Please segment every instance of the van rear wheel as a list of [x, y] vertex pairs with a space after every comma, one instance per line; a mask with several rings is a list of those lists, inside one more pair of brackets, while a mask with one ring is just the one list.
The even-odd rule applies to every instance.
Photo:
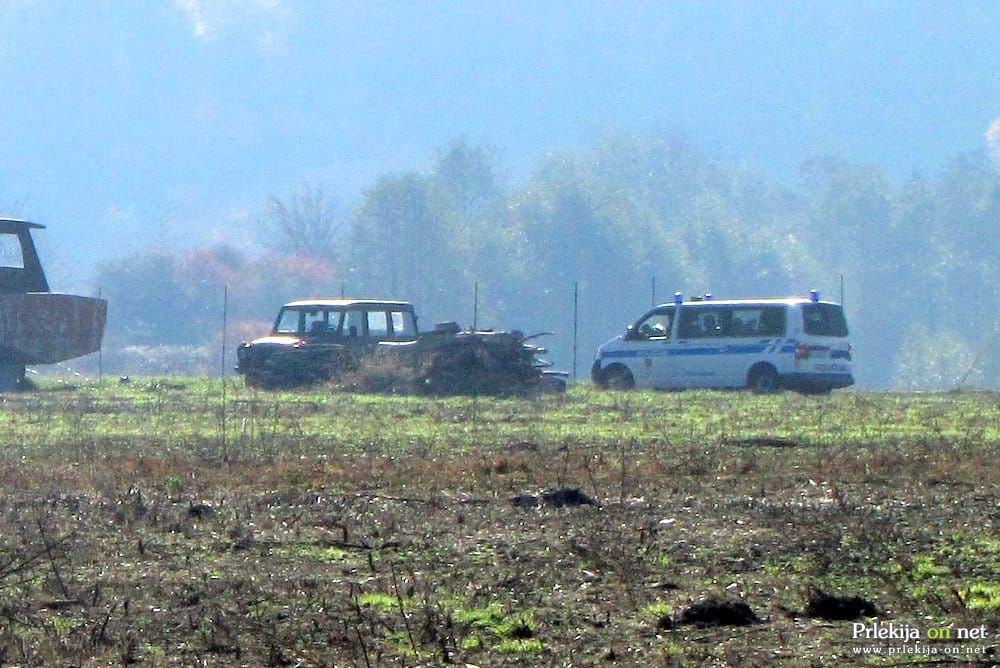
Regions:
[[748, 375], [748, 386], [751, 391], [756, 394], [772, 394], [780, 391], [781, 387], [780, 378], [775, 368], [767, 363], [753, 367]]

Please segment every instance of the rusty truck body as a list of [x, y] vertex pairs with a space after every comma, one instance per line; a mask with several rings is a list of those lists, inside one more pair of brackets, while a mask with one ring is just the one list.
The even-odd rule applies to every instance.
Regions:
[[26, 366], [57, 363], [98, 351], [102, 341], [107, 312], [107, 301], [95, 298], [51, 292], [31, 235], [31, 230], [44, 229], [42, 225], [10, 218], [0, 218], [0, 391], [19, 389], [24, 383]]

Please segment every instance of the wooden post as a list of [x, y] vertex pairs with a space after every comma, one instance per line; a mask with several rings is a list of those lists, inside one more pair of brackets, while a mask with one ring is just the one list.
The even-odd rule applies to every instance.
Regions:
[[578, 288], [578, 282], [574, 282], [573, 320], [573, 346], [572, 369], [572, 375], [574, 383], [577, 381], [577, 364], [578, 342], [578, 313], [579, 309]]
[[[103, 336], [102, 338], [102, 344], [99, 348], [98, 353], [99, 377], [99, 381], [103, 379]], [[99, 287], [98, 292], [98, 299], [102, 299], [102, 289], [103, 288]]]
[[478, 317], [478, 303], [479, 291], [478, 280], [474, 284], [474, 307], [472, 327], [473, 331], [477, 329]]

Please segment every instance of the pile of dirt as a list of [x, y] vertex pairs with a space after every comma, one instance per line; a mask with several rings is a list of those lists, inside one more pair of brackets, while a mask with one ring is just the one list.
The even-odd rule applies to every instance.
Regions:
[[819, 590], [814, 590], [810, 596], [805, 613], [808, 616], [828, 620], [855, 620], [861, 617], [873, 617], [878, 615], [876, 607], [872, 602], [859, 596], [847, 597], [840, 597], [828, 594]]
[[[744, 626], [753, 624], [761, 621], [753, 611], [746, 603], [739, 601], [723, 601], [715, 599], [709, 599], [693, 605], [683, 611], [677, 623], [695, 625], [699, 627], [724, 626]], [[659, 620], [659, 628], [667, 629], [675, 626], [675, 621], [667, 616]]]
[[561, 488], [538, 495], [518, 495], [509, 500], [514, 507], [525, 508], [535, 508], [545, 506], [560, 508], [568, 506], [572, 507], [584, 505], [597, 505], [595, 501], [577, 488]]
[[339, 388], [353, 391], [401, 394], [491, 396], [518, 396], [537, 392], [566, 389], [564, 376], [548, 374], [543, 370], [547, 364], [538, 358], [545, 350], [533, 344], [521, 332], [465, 331], [435, 331], [420, 337], [418, 341], [409, 345], [382, 346], [376, 353], [365, 358], [357, 371], [341, 376], [336, 383]]

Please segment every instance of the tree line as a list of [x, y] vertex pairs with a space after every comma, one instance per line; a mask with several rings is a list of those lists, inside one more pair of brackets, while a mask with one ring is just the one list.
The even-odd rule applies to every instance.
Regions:
[[442, 148], [427, 171], [385, 174], [364, 191], [356, 207], [338, 212], [319, 189], [307, 186], [290, 198], [269, 197], [253, 230], [263, 250], [259, 254], [224, 246], [175, 252], [151, 251], [98, 266], [95, 278], [111, 302], [110, 347], [132, 344], [210, 346], [219, 340], [222, 286], [229, 286], [234, 337], [263, 333], [280, 304], [294, 298], [338, 295], [408, 299], [416, 303], [423, 327], [439, 320], [473, 321], [474, 285], [478, 285], [477, 325], [554, 334], [547, 342], [557, 366], [567, 369], [572, 359], [574, 284], [578, 290], [579, 376], [585, 377], [593, 350], [656, 301], [667, 301], [676, 289], [687, 295], [711, 292], [718, 297], [784, 296], [819, 288], [825, 298], [839, 299], [842, 275], [859, 382], [871, 387], [997, 386], [1000, 382], [997, 245], [1000, 234], [1000, 176], [984, 152], [959, 155], [937, 175], [894, 184], [882, 169], [828, 156], [804, 162], [794, 183], [785, 183], [752, 169], [709, 158], [675, 138], [616, 135], [589, 147], [545, 155], [522, 183], [509, 180], [497, 150], [461, 138]]

